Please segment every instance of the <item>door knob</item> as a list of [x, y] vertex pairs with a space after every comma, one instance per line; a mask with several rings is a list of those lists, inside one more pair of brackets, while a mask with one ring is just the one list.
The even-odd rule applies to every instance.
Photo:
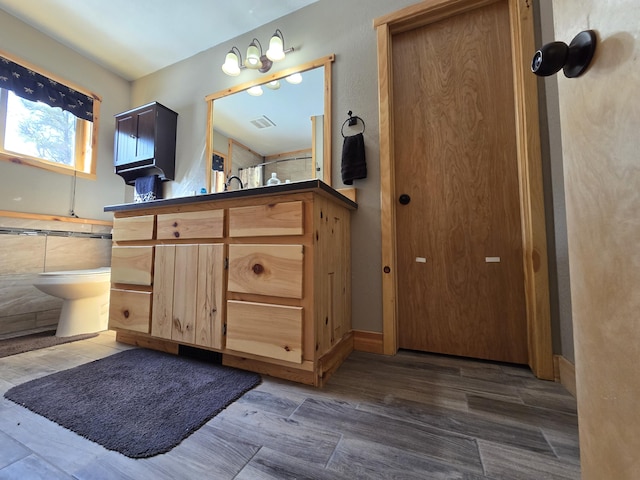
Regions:
[[411, 200], [410, 196], [407, 194], [402, 194], [399, 196], [399, 200], [400, 204], [405, 205], [407, 205]]

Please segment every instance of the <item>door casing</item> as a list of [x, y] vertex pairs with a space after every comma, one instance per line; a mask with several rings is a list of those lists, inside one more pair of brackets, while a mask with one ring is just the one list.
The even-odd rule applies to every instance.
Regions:
[[538, 378], [554, 379], [549, 298], [548, 271], [538, 104], [536, 77], [529, 71], [530, 57], [535, 50], [533, 4], [530, 0], [427, 0], [374, 20], [377, 38], [379, 102], [381, 202], [383, 322], [383, 348], [385, 354], [392, 355], [398, 351], [398, 328], [395, 213], [396, 203], [394, 157], [392, 93], [393, 82], [391, 48], [394, 34], [420, 27], [460, 13], [499, 1], [507, 1], [509, 6], [514, 87], [520, 208], [522, 227], [525, 293], [529, 366]]

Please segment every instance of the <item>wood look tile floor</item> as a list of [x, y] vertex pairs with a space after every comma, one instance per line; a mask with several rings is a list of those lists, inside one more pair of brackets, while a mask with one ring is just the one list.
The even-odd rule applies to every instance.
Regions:
[[[463, 479], [467, 480], [490, 479], [580, 479], [576, 400], [560, 385], [535, 379], [528, 369], [513, 366], [404, 351], [393, 357], [354, 352], [321, 390], [267, 377], [259, 385], [169, 452], [152, 458], [135, 460], [107, 450], [3, 398], [0, 402], [0, 479], [157, 479]], [[2, 394], [13, 385], [103, 357], [131, 347], [116, 343], [114, 332], [106, 332], [95, 338], [0, 359], [0, 390]]]

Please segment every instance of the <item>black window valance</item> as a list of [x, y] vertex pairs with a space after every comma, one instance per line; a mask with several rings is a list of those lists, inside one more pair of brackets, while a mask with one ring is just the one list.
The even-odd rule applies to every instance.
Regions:
[[55, 81], [45, 76], [0, 56], [0, 87], [12, 91], [18, 96], [33, 101], [39, 101], [53, 107], [59, 107], [84, 120], [93, 121], [93, 98]]

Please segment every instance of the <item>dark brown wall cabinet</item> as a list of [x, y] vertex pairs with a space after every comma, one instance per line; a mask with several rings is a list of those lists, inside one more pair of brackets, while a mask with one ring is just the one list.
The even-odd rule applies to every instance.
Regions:
[[163, 180], [173, 180], [175, 171], [175, 155], [176, 143], [177, 113], [156, 102], [148, 104], [116, 115], [116, 125], [114, 151], [114, 159], [115, 173], [123, 177], [126, 183], [132, 185], [138, 177], [156, 174]]

